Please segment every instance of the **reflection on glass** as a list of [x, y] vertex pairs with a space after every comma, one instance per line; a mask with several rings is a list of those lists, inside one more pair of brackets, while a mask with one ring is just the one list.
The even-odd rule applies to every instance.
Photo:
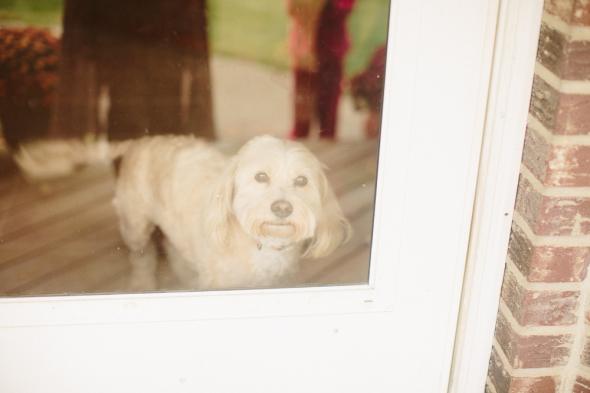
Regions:
[[387, 0], [290, 0], [285, 3], [268, 0], [161, 0], [45, 1], [22, 0], [0, 4], [0, 118], [2, 135], [0, 151], [0, 295], [84, 294], [155, 290], [188, 290], [367, 283], [385, 62], [385, 45], [389, 4]]

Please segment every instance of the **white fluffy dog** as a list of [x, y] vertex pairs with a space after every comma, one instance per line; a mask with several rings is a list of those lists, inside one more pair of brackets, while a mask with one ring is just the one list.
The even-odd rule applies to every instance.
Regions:
[[256, 137], [244, 145], [230, 160], [203, 141], [189, 137], [161, 136], [141, 139], [128, 145], [121, 164], [114, 202], [119, 217], [122, 236], [131, 251], [132, 274], [131, 288], [144, 290], [155, 288], [156, 248], [150, 238], [155, 227], [159, 227], [166, 237], [164, 244], [167, 256], [174, 270], [185, 284], [198, 289], [262, 287], [288, 284], [298, 270], [298, 261], [301, 256], [320, 257], [330, 253], [347, 238], [351, 229], [323, 172], [322, 165], [312, 153], [300, 143], [280, 140], [269, 136]]

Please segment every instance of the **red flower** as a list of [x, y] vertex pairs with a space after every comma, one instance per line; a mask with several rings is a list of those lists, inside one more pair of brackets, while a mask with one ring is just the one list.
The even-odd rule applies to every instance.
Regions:
[[55, 96], [55, 91], [57, 84], [57, 54], [59, 46], [59, 39], [53, 36], [46, 30], [28, 27], [30, 28], [0, 28], [0, 100], [8, 99], [18, 105], [40, 105], [48, 108]]

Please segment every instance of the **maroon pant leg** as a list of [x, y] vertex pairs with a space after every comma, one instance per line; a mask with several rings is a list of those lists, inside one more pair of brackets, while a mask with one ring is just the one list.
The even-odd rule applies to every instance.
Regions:
[[308, 136], [312, 118], [316, 115], [314, 105], [316, 99], [317, 89], [317, 73], [298, 69], [294, 69], [295, 79], [295, 122], [292, 136], [296, 138], [305, 138]]
[[334, 139], [336, 132], [337, 112], [339, 100], [341, 93], [341, 81], [343, 73], [343, 65], [341, 59], [331, 58], [320, 58], [319, 64], [318, 79], [317, 111], [320, 123], [320, 137]]

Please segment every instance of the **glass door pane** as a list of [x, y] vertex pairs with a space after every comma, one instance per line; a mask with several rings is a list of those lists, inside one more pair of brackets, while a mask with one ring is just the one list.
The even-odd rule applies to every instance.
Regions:
[[361, 284], [368, 282], [385, 66], [389, 0], [290, 0], [285, 3], [265, 0], [98, 1], [21, 1], [0, 5], [15, 25], [0, 28], [0, 121], [2, 125], [2, 184], [0, 188], [0, 296], [113, 293]]

